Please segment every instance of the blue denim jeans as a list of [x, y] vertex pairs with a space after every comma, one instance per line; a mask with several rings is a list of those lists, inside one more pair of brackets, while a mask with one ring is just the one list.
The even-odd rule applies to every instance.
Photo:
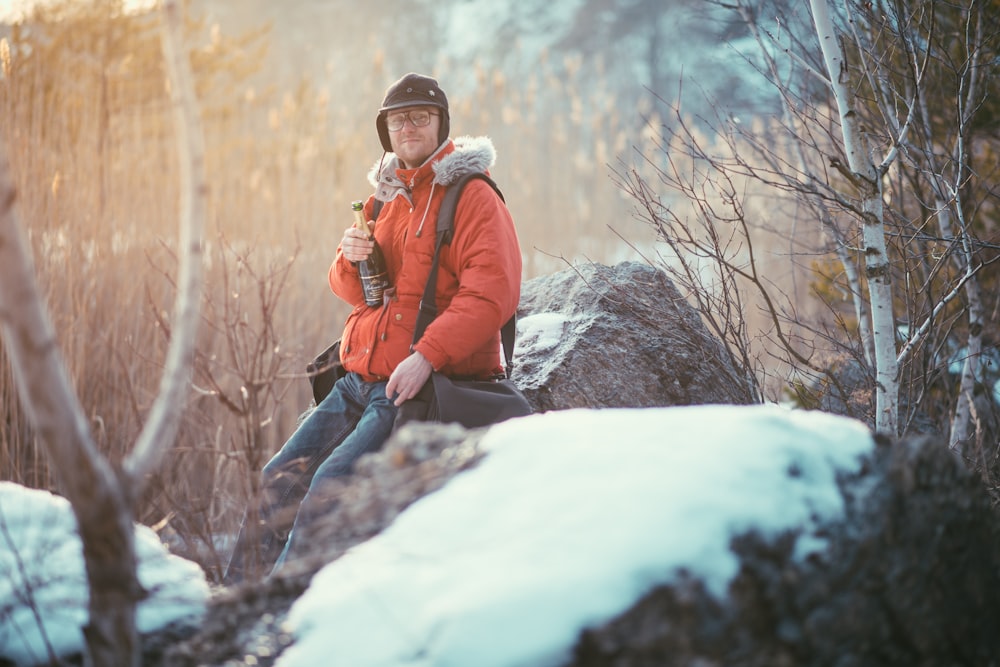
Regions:
[[385, 395], [386, 382], [368, 383], [354, 373], [350, 373], [335, 384], [328, 396], [308, 415], [280, 450], [263, 468], [261, 500], [255, 512], [247, 512], [223, 581], [229, 584], [277, 571], [295, 550], [296, 538], [311, 521], [329, 510], [332, 501], [324, 488], [331, 480], [350, 474], [354, 464], [363, 454], [379, 450], [392, 431], [398, 408]]

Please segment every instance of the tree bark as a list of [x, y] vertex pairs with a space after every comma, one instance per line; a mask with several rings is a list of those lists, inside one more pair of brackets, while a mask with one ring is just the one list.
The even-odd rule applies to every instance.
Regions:
[[90, 592], [88, 625], [84, 629], [91, 664], [100, 667], [118, 667], [138, 664], [139, 649], [135, 626], [135, 608], [141, 594], [137, 578], [131, 505], [126, 490], [107, 461], [100, 455], [90, 434], [86, 418], [70, 380], [58, 346], [54, 327], [48, 316], [36, 280], [31, 250], [20, 228], [15, 207], [15, 195], [5, 148], [0, 153], [0, 331], [12, 368], [21, 403], [56, 472], [61, 491], [73, 507], [78, 522]]
[[179, 406], [183, 405], [191, 380], [199, 320], [202, 283], [202, 234], [207, 188], [204, 160], [204, 136], [198, 112], [194, 83], [187, 52], [184, 48], [180, 11], [176, 0], [163, 0], [163, 19], [162, 44], [174, 111], [180, 174], [179, 238], [180, 257], [177, 297], [170, 342], [159, 392], [143, 430], [125, 466], [136, 489], [142, 487], [149, 473], [158, 468], [175, 439], [179, 422]]
[[89, 588], [89, 623], [84, 629], [88, 663], [97, 667], [139, 666], [141, 653], [136, 627], [136, 607], [143, 594], [137, 578], [132, 505], [147, 475], [157, 468], [177, 433], [179, 410], [190, 382], [199, 312], [202, 279], [201, 236], [206, 187], [202, 131], [197, 115], [190, 64], [182, 48], [180, 15], [175, 0], [164, 3], [163, 47], [176, 109], [181, 175], [180, 270], [174, 326], [164, 377], [150, 416], [136, 446], [125, 462], [126, 474], [119, 477], [97, 449], [58, 348], [56, 335], [37, 285], [30, 247], [21, 231], [14, 204], [16, 198], [5, 150], [0, 150], [0, 331], [9, 356], [22, 405], [56, 469], [62, 492], [73, 507], [78, 522]]
[[841, 42], [832, 22], [827, 0], [811, 0], [812, 14], [833, 94], [837, 103], [848, 166], [861, 203], [864, 252], [871, 310], [876, 376], [876, 404], [875, 427], [877, 432], [894, 437], [898, 436], [899, 370], [895, 341], [896, 332], [892, 298], [891, 277], [885, 238], [885, 229], [880, 174], [871, 156], [863, 129], [860, 124], [849, 82], [848, 67]]

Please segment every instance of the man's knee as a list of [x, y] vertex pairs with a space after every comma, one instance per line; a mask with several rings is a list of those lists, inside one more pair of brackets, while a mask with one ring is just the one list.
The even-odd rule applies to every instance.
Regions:
[[309, 461], [307, 457], [302, 457], [286, 462], [273, 459], [264, 466], [261, 473], [262, 488], [270, 488], [294, 484], [303, 478], [308, 472]]

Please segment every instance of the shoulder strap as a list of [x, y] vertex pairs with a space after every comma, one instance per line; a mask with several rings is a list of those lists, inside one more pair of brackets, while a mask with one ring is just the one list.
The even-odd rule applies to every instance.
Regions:
[[505, 202], [505, 198], [498, 186], [492, 178], [483, 172], [470, 172], [462, 176], [454, 183], [448, 186], [438, 214], [436, 230], [438, 238], [438, 246], [450, 243], [452, 239], [454, 227], [454, 220], [459, 199], [466, 185], [473, 180], [482, 180], [491, 186], [501, 200]]
[[[436, 220], [436, 244], [428, 278], [420, 304], [411, 348], [416, 345], [427, 327], [437, 315], [435, 296], [440, 253], [443, 246], [451, 242], [453, 235], [455, 214], [461, 193], [469, 182], [476, 179], [483, 180], [491, 186], [501, 200], [505, 201], [503, 194], [496, 183], [485, 173], [473, 172], [464, 175], [447, 188]], [[511, 372], [516, 330], [516, 314], [512, 316], [503, 326], [501, 332], [505, 358], [505, 373], [509, 379]]]

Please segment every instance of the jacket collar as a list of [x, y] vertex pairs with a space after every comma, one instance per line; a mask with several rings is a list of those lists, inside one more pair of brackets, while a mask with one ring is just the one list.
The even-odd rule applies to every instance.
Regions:
[[[404, 170], [412, 175], [411, 180], [418, 181], [433, 173], [433, 184], [447, 186], [455, 182], [463, 175], [474, 172], [486, 173], [495, 162], [496, 156], [495, 148], [488, 136], [476, 137], [464, 136], [446, 142], [422, 165], [415, 170]], [[398, 157], [393, 153], [388, 153], [369, 171], [369, 181], [375, 188], [375, 198], [387, 203], [400, 195], [405, 197], [412, 205], [408, 185], [399, 175], [401, 167]]]

